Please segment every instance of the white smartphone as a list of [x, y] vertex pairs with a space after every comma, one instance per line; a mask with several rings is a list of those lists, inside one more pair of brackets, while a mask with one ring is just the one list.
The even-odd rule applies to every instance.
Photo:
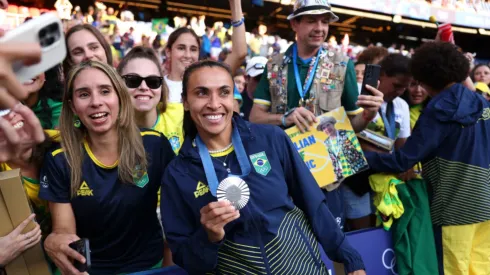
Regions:
[[46, 13], [42, 15], [18, 26], [17, 28], [7, 31], [5, 35], [0, 38], [0, 44], [5, 43], [40, 43], [42, 51], [41, 59], [38, 64], [27, 66], [20, 62], [14, 63], [13, 68], [18, 80], [21, 82], [25, 82], [48, 70], [63, 61], [67, 54], [62, 22], [54, 13]]

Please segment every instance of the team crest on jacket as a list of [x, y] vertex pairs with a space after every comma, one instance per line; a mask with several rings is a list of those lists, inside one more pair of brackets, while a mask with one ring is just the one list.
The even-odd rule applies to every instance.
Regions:
[[256, 172], [264, 176], [267, 176], [271, 169], [271, 166], [266, 155], [264, 151], [257, 153], [249, 156], [252, 163]]

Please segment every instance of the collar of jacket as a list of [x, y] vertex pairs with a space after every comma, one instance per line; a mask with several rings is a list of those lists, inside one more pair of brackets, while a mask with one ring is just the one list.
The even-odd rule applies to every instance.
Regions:
[[[241, 138], [244, 145], [250, 140], [254, 140], [255, 138], [250, 128], [250, 123], [246, 121], [242, 118], [238, 114], [234, 113], [232, 120], [233, 127], [237, 127]], [[182, 147], [178, 155], [186, 159], [190, 159], [194, 162], [201, 162], [197, 146], [196, 146], [194, 141], [194, 137], [186, 136]]]
[[467, 89], [464, 85], [457, 83], [447, 88], [431, 99], [424, 112], [432, 113], [436, 119], [442, 122], [455, 122], [465, 126], [475, 124], [480, 118], [484, 109], [489, 107], [489, 103], [481, 96], [474, 92]]

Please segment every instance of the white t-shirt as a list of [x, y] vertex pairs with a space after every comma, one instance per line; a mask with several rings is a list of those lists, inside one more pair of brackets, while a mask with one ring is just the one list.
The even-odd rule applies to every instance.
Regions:
[[183, 85], [182, 81], [174, 81], [169, 79], [168, 76], [165, 76], [164, 79], [168, 87], [169, 91], [169, 95], [168, 102], [173, 103], [182, 103], [182, 95]]
[[[393, 104], [395, 116], [395, 122], [400, 125], [400, 130], [398, 134], [397, 138], [408, 138], [411, 132], [410, 125], [410, 113], [408, 105], [402, 98], [398, 97], [393, 100]], [[386, 115], [387, 103], [383, 102], [381, 106], [381, 112]], [[379, 119], [381, 119], [379, 112], [373, 120], [374, 123]]]

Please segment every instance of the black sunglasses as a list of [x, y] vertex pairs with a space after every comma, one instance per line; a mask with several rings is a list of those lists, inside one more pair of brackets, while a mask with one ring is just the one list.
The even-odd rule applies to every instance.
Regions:
[[151, 89], [157, 89], [161, 87], [163, 82], [163, 77], [153, 76], [143, 77], [136, 75], [126, 75], [121, 77], [125, 80], [125, 83], [127, 87], [132, 89], [137, 88], [141, 85], [142, 81], [144, 80], [147, 86]]

